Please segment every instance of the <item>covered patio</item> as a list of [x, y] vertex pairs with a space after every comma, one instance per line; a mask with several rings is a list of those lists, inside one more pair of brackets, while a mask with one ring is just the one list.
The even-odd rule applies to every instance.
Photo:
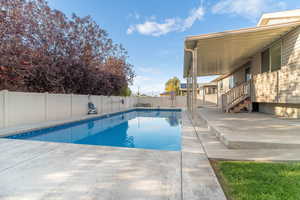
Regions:
[[[300, 21], [296, 22], [284, 23], [281, 24], [261, 26], [217, 33], [206, 34], [195, 36], [187, 37], [185, 41], [184, 58], [184, 76], [187, 80], [187, 102], [188, 110], [194, 113], [198, 105], [196, 104], [197, 95], [196, 91], [197, 77], [215, 75], [220, 75], [231, 74], [243, 65], [251, 60], [254, 54], [262, 50], [267, 46], [295, 28], [300, 25]], [[218, 94], [219, 96], [223, 94]]]

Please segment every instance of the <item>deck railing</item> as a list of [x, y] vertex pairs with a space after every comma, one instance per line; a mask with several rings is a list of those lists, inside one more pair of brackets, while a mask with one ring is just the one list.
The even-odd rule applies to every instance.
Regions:
[[222, 110], [226, 112], [228, 112], [231, 108], [239, 103], [243, 100], [250, 96], [251, 88], [251, 81], [246, 81], [248, 82], [244, 82], [237, 86], [231, 89], [227, 92], [222, 95]]

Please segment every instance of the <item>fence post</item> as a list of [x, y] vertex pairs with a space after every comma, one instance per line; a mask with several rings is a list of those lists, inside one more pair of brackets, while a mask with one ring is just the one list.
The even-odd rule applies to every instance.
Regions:
[[98, 100], [98, 114], [101, 114], [102, 112], [102, 96], [98, 95], [97, 94]]
[[118, 110], [119, 108], [118, 112], [122, 111], [121, 110], [121, 98], [122, 97], [118, 96], [118, 108], [119, 106]]
[[46, 122], [48, 119], [48, 92], [45, 92], [44, 95], [44, 118]]
[[110, 97], [110, 102], [111, 106], [110, 113], [114, 112], [113, 111], [113, 99], [111, 95]]
[[72, 119], [73, 115], [73, 104], [72, 106], [73, 102], [73, 94], [70, 94], [70, 116]]
[[4, 113], [5, 109], [4, 95], [4, 91], [0, 91], [0, 93], [2, 96], [1, 95], [2, 101], [2, 102], [0, 106], [1, 106], [2, 114], [1, 112], [2, 117], [2, 121], [0, 125], [0, 128], [4, 128], [5, 115], [5, 111]]
[[3, 111], [4, 110], [3, 114], [4, 122], [3, 124], [4, 128], [8, 126], [9, 121], [8, 117], [9, 119], [9, 103], [8, 105], [9, 99], [8, 100], [9, 96], [9, 92], [8, 90], [4, 90], [3, 93], [3, 109], [4, 107]]
[[104, 106], [107, 101], [107, 100], [106, 96], [102, 96], [102, 100], [101, 107], [103, 115], [105, 112], [106, 114], [106, 108], [105, 110]]

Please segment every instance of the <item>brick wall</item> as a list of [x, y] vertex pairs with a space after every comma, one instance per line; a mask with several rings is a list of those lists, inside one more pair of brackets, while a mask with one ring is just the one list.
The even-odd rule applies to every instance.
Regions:
[[259, 111], [265, 113], [273, 114], [281, 117], [294, 118], [300, 118], [300, 105], [298, 104], [287, 104], [269, 103], [260, 103], [259, 106]]
[[264, 102], [273, 103], [277, 102], [277, 87], [278, 73], [276, 72], [270, 72], [272, 73], [267, 73], [259, 74], [253, 77], [252, 94], [252, 101], [255, 102]]

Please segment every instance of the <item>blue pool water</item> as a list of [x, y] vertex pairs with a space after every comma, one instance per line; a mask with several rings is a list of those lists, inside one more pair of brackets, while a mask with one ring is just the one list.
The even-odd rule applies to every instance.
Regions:
[[16, 139], [33, 140], [55, 142], [70, 143], [93, 145], [100, 145], [120, 147], [151, 149], [177, 151], [181, 150], [181, 114], [180, 110], [151, 110], [137, 109], [129, 111], [97, 118], [58, 126], [10, 136], [6, 138]]

